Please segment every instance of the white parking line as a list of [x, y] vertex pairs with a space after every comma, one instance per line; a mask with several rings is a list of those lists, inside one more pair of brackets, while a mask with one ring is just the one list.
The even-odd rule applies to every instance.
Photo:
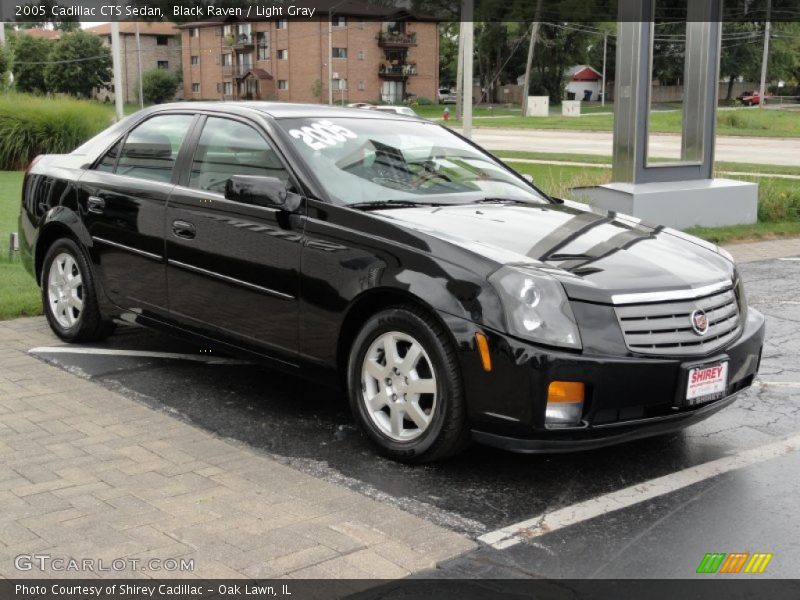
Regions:
[[763, 386], [773, 387], [777, 387], [796, 388], [800, 389], [800, 382], [786, 382], [776, 381], [772, 382], [764, 381], [757, 381], [757, 383]]
[[722, 474], [792, 453], [800, 451], [800, 432], [782, 440], [747, 450], [622, 489], [538, 516], [482, 535], [479, 540], [497, 549], [504, 549], [550, 532], [647, 501]]
[[251, 362], [209, 355], [160, 352], [81, 347], [60, 346], [52, 347], [37, 347], [29, 350], [29, 354], [80, 354], [137, 357], [171, 359], [206, 363], [211, 364], [245, 365]]

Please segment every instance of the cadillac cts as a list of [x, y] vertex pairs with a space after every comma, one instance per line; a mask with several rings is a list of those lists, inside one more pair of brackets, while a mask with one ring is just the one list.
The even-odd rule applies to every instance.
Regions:
[[732, 402], [757, 374], [764, 337], [764, 318], [746, 304], [742, 283], [730, 255], [715, 246], [673, 230], [550, 197], [494, 157], [441, 126], [421, 120], [363, 110], [271, 103], [194, 103], [161, 106], [138, 113], [114, 125], [68, 155], [42, 155], [31, 164], [25, 176], [20, 226], [23, 261], [41, 286], [45, 314], [55, 334], [69, 342], [96, 342], [111, 334], [115, 322], [136, 322], [265, 361], [279, 369], [345, 387], [356, 420], [382, 453], [410, 463], [440, 459], [460, 451], [470, 439], [522, 452], [579, 450], [673, 431], [705, 418]]

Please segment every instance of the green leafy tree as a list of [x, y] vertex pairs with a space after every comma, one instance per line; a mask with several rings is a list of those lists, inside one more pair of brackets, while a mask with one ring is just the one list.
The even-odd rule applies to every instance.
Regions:
[[142, 81], [142, 89], [145, 103], [158, 104], [172, 100], [177, 92], [178, 84], [177, 78], [164, 69], [157, 68], [143, 74]]
[[54, 45], [50, 53], [44, 75], [48, 91], [64, 93], [76, 96], [90, 97], [94, 88], [104, 85], [111, 77], [111, 58], [109, 49], [103, 45], [99, 37], [80, 30], [63, 35]]
[[28, 35], [19, 35], [14, 43], [12, 67], [15, 85], [19, 91], [29, 93], [43, 93], [47, 90], [44, 73], [53, 42], [45, 39], [35, 38]]
[[6, 72], [8, 68], [8, 58], [7, 53], [3, 45], [0, 43], [0, 89], [4, 86], [6, 81], [5, 76]]

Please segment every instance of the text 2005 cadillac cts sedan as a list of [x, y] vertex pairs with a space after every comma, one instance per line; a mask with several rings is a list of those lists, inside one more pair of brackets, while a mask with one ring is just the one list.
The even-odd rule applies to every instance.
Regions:
[[345, 386], [356, 420], [383, 453], [409, 463], [440, 459], [462, 450], [470, 439], [522, 452], [579, 450], [672, 431], [704, 418], [730, 403], [757, 374], [764, 337], [764, 318], [747, 306], [741, 280], [729, 255], [715, 246], [673, 230], [550, 197], [490, 155], [441, 126], [416, 119], [361, 110], [272, 103], [195, 103], [159, 106], [128, 117], [69, 154], [37, 157], [25, 175], [20, 231], [24, 261], [41, 286], [46, 316], [55, 334], [70, 342], [94, 342], [110, 334], [114, 321], [138, 322], [259, 359], [290, 373]]

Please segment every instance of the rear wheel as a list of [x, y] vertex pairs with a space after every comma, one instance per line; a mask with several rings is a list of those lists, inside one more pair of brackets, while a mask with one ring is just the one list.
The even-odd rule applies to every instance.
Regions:
[[425, 462], [446, 458], [462, 450], [469, 440], [462, 384], [452, 345], [441, 326], [424, 312], [413, 308], [397, 307], [376, 314], [364, 324], [352, 347], [348, 371], [348, 387], [353, 414], [369, 437], [386, 456], [405, 462]]
[[73, 240], [64, 238], [57, 241], [50, 246], [43, 261], [41, 286], [44, 311], [51, 328], [56, 335], [65, 341], [74, 342], [98, 341], [106, 338], [114, 329], [113, 323], [103, 319], [99, 311], [91, 268], [84, 254]]

